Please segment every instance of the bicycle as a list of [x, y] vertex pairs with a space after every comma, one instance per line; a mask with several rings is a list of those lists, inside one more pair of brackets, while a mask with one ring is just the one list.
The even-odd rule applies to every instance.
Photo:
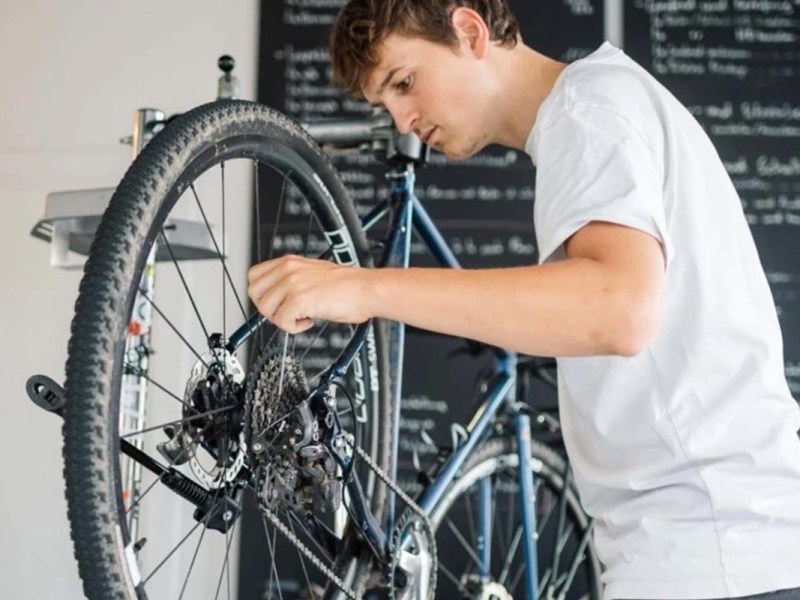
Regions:
[[[88, 598], [219, 597], [225, 584], [230, 598], [230, 547], [246, 501], [256, 504], [270, 554], [264, 598], [351, 597], [432, 598], [440, 581], [440, 597], [513, 598], [524, 588], [527, 598], [601, 598], [600, 564], [591, 541], [592, 521], [582, 510], [564, 458], [531, 436], [530, 409], [518, 395], [523, 374], [541, 369], [541, 362], [470, 341], [472, 350], [494, 353], [496, 365], [463, 436], [441, 452], [435, 467], [419, 475], [424, 489], [413, 499], [395, 483], [405, 327], [376, 320], [356, 326], [318, 322], [311, 331], [292, 337], [277, 330], [242, 302], [226, 260], [226, 181], [252, 176], [257, 261], [292, 252], [366, 268], [408, 265], [412, 230], [417, 232], [441, 265], [458, 268], [456, 259], [413, 191], [415, 166], [425, 160], [427, 150], [415, 136], [398, 136], [388, 115], [303, 127], [264, 105], [242, 101], [216, 101], [171, 119], [143, 150], [122, 179], [99, 226], [80, 287], [70, 341], [65, 389], [38, 385], [31, 396], [51, 394], [49, 407], [64, 415], [65, 477], [69, 519], [80, 573]], [[392, 194], [360, 219], [331, 163], [316, 142], [347, 148], [369, 147], [391, 164]], [[159, 353], [148, 353], [146, 373], [125, 355], [125, 340], [136, 295], [145, 297], [168, 337], [155, 343], [169, 354], [188, 349], [195, 358], [182, 375], [158, 369]], [[189, 212], [205, 224], [216, 251], [213, 269], [188, 274], [174, 258], [177, 243], [171, 219]], [[161, 424], [120, 432], [120, 385], [125, 374], [139, 375], [163, 396], [147, 414]], [[167, 315], [169, 300], [154, 302], [140, 282], [155, 253], [173, 257], [173, 288], [188, 296], [192, 310]], [[219, 579], [215, 590], [198, 589], [191, 577], [207, 532], [220, 543], [206, 552], [218, 555]], [[204, 310], [209, 293], [192, 294], [192, 283], [212, 277], [222, 283], [222, 321], [213, 326]], [[168, 532], [146, 524], [156, 514], [190, 522], [176, 547], [152, 539]], [[122, 472], [133, 464], [153, 478], [131, 493], [122, 489]], [[226, 318], [229, 293], [244, 324], [231, 331]], [[279, 561], [300, 579], [292, 591], [278, 569]], [[186, 575], [165, 577], [168, 562], [181, 562]], [[276, 210], [263, 216], [259, 208], [266, 192]], [[451, 534], [456, 543], [446, 556], [437, 553]], [[214, 234], [212, 210], [222, 219], [222, 237]], [[206, 201], [212, 192], [220, 192], [217, 209]], [[183, 393], [164, 382], [176, 376]], [[270, 248], [261, 247], [263, 225]]]

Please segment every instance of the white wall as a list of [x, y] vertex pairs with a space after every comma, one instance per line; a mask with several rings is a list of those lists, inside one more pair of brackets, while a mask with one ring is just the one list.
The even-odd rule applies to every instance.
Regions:
[[[29, 374], [41, 372], [63, 382], [69, 326], [81, 272], [50, 269], [48, 247], [28, 234], [43, 212], [45, 196], [49, 191], [114, 186], [130, 161], [130, 147], [118, 145], [118, 138], [129, 134], [135, 108], [151, 106], [173, 113], [215, 98], [218, 56], [227, 52], [235, 57], [245, 99], [255, 96], [258, 2], [254, 0], [227, 2], [208, 0], [141, 0], [134, 2], [31, 0], [24, 2], [0, 0], [0, 215], [0, 331], [3, 340], [0, 364], [4, 392], [0, 407], [0, 599], [75, 599], [83, 597], [69, 538], [61, 470], [60, 420], [39, 410], [25, 397], [24, 384]], [[231, 225], [248, 232], [246, 211], [239, 212]], [[239, 243], [246, 249], [247, 235]]]

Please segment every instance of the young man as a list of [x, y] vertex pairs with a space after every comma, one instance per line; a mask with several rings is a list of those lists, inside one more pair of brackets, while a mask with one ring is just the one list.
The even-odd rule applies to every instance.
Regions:
[[264, 315], [289, 333], [303, 331], [315, 318], [355, 323], [379, 316], [536, 355], [559, 358], [559, 399], [564, 438], [584, 507], [596, 518], [595, 543], [604, 567], [605, 598], [697, 599], [747, 596], [782, 590], [780, 598], [800, 598], [800, 413], [784, 379], [781, 335], [771, 294], [736, 193], [708, 137], [685, 109], [644, 70], [608, 43], [570, 66], [549, 59], [523, 44], [504, 0], [351, 0], [342, 10], [331, 41], [335, 79], [348, 90], [388, 109], [401, 132], [412, 131], [450, 158], [467, 158], [493, 142], [528, 152], [537, 168], [534, 221], [540, 252], [539, 266], [488, 270], [395, 269], [366, 270], [289, 256], [251, 268], [249, 295]]

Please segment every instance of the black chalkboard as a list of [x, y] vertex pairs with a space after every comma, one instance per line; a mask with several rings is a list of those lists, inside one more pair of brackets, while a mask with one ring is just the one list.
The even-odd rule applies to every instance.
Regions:
[[800, 181], [800, 4], [786, 0], [632, 0], [625, 4], [625, 51], [651, 72], [683, 102], [704, 127], [718, 151], [739, 194], [773, 292], [784, 337], [786, 375], [793, 395], [800, 398], [800, 315], [797, 301], [800, 290]]

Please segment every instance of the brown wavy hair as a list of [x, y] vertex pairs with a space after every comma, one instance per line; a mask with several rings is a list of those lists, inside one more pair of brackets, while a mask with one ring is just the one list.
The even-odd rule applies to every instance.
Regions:
[[389, 34], [396, 33], [410, 37], [417, 37], [455, 49], [458, 42], [451, 20], [452, 12], [459, 7], [466, 7], [476, 11], [487, 24], [491, 40], [505, 47], [514, 47], [519, 39], [519, 27], [505, 0], [349, 0], [339, 13], [330, 38], [329, 47], [333, 67], [332, 84], [342, 88], [349, 94], [360, 96], [361, 91], [379, 60], [379, 47]]

